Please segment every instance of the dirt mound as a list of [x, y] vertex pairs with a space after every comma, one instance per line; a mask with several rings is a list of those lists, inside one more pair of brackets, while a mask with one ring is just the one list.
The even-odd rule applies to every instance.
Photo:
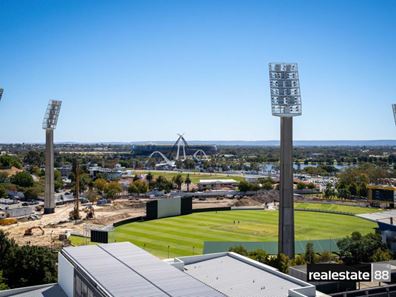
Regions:
[[248, 197], [243, 197], [237, 201], [235, 202], [234, 206], [261, 206], [266, 203], [278, 202], [279, 200], [279, 191], [273, 190], [269, 190], [271, 191], [261, 191], [256, 194], [256, 195]]
[[247, 197], [242, 197], [244, 198], [239, 199], [235, 202], [234, 206], [260, 206], [263, 204], [251, 198]]

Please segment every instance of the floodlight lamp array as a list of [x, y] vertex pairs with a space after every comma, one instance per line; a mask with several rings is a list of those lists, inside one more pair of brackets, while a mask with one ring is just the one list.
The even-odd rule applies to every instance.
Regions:
[[302, 110], [298, 67], [296, 63], [270, 63], [269, 68], [270, 87], [271, 95], [272, 113], [274, 116], [285, 117], [290, 117], [302, 115]]
[[47, 107], [46, 112], [44, 116], [42, 127], [44, 129], [55, 129], [57, 124], [58, 119], [62, 101], [56, 100], [50, 100]]
[[0, 101], [1, 101], [4, 90], [3, 88], [0, 88]]

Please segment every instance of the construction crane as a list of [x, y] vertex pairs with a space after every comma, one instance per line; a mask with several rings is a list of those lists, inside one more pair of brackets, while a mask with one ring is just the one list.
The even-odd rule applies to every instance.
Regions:
[[77, 220], [81, 219], [79, 212], [79, 197], [80, 187], [79, 189], [80, 183], [80, 171], [79, 164], [77, 159], [75, 159], [73, 163], [75, 178], [74, 204], [74, 209], [70, 212], [69, 216], [71, 220]]
[[42, 234], [40, 235], [44, 235], [45, 233], [44, 229], [42, 227], [38, 226], [34, 226], [34, 227], [29, 228], [25, 230], [24, 235], [25, 236], [31, 236], [33, 235], [33, 231], [34, 229], [38, 229], [41, 230]]

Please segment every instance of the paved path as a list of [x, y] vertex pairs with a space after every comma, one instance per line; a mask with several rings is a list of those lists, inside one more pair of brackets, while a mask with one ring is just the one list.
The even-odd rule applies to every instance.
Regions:
[[[375, 222], [379, 220], [382, 221], [390, 223], [390, 217], [396, 218], [396, 209], [390, 209], [392, 210], [388, 210], [380, 212], [364, 214], [360, 214], [356, 215], [356, 216], [364, 218]], [[396, 220], [394, 220], [395, 221], [396, 223]]]

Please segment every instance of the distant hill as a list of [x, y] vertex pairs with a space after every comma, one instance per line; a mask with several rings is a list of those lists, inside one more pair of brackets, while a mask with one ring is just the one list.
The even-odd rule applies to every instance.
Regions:
[[[295, 146], [396, 146], [396, 140], [321, 140], [317, 141], [313, 140], [312, 141], [308, 140], [295, 140], [294, 143]], [[232, 140], [226, 141], [222, 140], [204, 141], [198, 141], [192, 140], [187, 143], [197, 145], [199, 144], [204, 145], [211, 145], [234, 146], [279, 146], [279, 141], [271, 140], [264, 141], [260, 140], [254, 141], [246, 141]], [[131, 142], [131, 144], [167, 144], [171, 145], [175, 143], [171, 141], [142, 141], [140, 142]]]
[[[366, 146], [369, 147], [378, 146], [376, 147], [385, 146], [396, 146], [396, 140], [295, 140], [293, 145], [302, 147], [305, 146], [311, 147], [316, 146], [351, 146], [362, 147]], [[279, 141], [273, 140], [258, 140], [254, 141], [232, 140], [190, 140], [192, 141], [187, 140], [188, 143], [192, 145], [208, 145], [231, 146], [279, 146]], [[156, 145], [173, 145], [175, 141], [140, 141], [120, 142], [102, 141], [104, 142], [97, 141], [99, 142], [56, 142], [57, 145], [134, 145], [149, 145], [147, 144]], [[37, 143], [37, 145], [43, 145], [43, 143]], [[5, 145], [9, 145], [12, 143], [4, 144]], [[34, 143], [30, 143], [30, 145], [34, 145]]]

